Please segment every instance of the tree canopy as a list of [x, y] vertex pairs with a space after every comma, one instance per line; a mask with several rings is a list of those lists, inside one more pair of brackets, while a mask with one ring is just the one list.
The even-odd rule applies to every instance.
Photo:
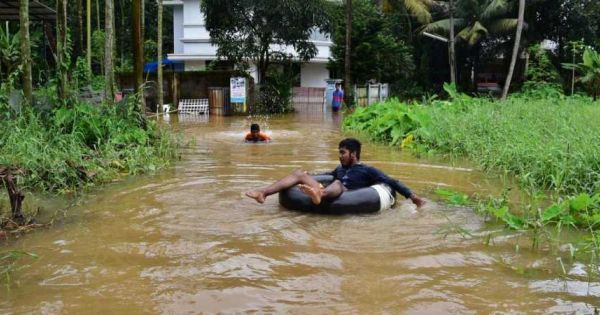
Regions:
[[[310, 41], [312, 35], [322, 30], [327, 30], [329, 25], [328, 11], [329, 3], [323, 0], [203, 0], [200, 5], [204, 14], [206, 27], [214, 44], [218, 45], [217, 55], [239, 65], [252, 61], [257, 65], [259, 74], [259, 82], [266, 77], [269, 65], [274, 62], [294, 58], [300, 61], [307, 61], [317, 55], [317, 49], [314, 43]], [[295, 54], [291, 51], [290, 47], [295, 50]]]
[[[353, 47], [351, 51], [352, 67], [351, 71], [355, 82], [363, 82], [374, 79], [380, 82], [392, 82], [410, 76], [415, 68], [410, 47], [401, 39], [396, 37], [392, 30], [392, 24], [390, 19], [378, 12], [375, 6], [368, 0], [353, 0], [353, 7], [352, 37]], [[337, 10], [333, 18], [335, 30], [334, 35], [334, 45], [332, 49], [332, 59], [329, 65], [331, 69], [339, 73], [343, 70], [345, 49], [343, 40], [344, 34], [342, 30], [346, 27], [343, 10]]]

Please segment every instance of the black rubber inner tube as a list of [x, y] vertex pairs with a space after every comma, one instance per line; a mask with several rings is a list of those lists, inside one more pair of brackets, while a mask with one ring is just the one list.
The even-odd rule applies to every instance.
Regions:
[[[379, 211], [381, 207], [381, 199], [380, 195], [376, 189], [372, 187], [368, 187], [359, 189], [346, 191], [339, 197], [333, 200], [324, 200], [318, 205], [313, 204], [310, 197], [300, 191], [298, 187], [295, 186], [279, 193], [279, 204], [290, 210], [316, 213], [331, 214], [337, 215], [342, 214], [374, 213]], [[313, 177], [325, 187], [333, 181], [333, 176], [329, 175], [314, 175]], [[384, 187], [388, 190], [390, 197], [394, 196], [391, 189], [386, 184]]]

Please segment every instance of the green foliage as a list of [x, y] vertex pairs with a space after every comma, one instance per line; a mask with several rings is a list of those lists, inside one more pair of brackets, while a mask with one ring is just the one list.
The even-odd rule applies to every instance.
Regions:
[[20, 54], [21, 56], [20, 47], [20, 37], [19, 33], [11, 34], [8, 28], [4, 28], [0, 27], [0, 57], [3, 77], [6, 77], [12, 73], [19, 65], [21, 61]]
[[157, 60], [157, 54], [158, 50], [156, 41], [148, 39], [144, 43], [144, 52], [145, 58], [144, 56], [146, 62], [155, 61]]
[[105, 35], [104, 31], [100, 30], [94, 30], [92, 34], [92, 60], [102, 65], [103, 65], [104, 61], [105, 39]]
[[26, 189], [66, 192], [95, 183], [108, 181], [123, 173], [134, 174], [155, 170], [169, 164], [175, 153], [175, 143], [168, 133], [154, 123], [146, 120], [136, 111], [132, 100], [118, 106], [110, 107], [93, 106], [81, 103], [71, 108], [60, 107], [45, 115], [29, 111], [14, 115], [12, 119], [5, 120], [0, 126], [0, 164], [16, 166], [27, 171], [19, 184]]
[[[507, 0], [457, 0], [455, 3], [455, 9], [454, 24], [457, 31], [456, 38], [470, 46], [474, 46], [491, 34], [501, 35], [516, 29], [517, 22], [517, 18], [507, 18], [506, 15], [511, 9], [511, 2]], [[442, 19], [425, 25], [421, 28], [421, 32], [437, 33], [448, 37], [450, 27], [450, 23], [449, 19]]]
[[0, 253], [0, 277], [4, 278], [6, 288], [9, 289], [12, 282], [12, 275], [16, 272], [22, 269], [29, 267], [29, 265], [19, 265], [20, 261], [21, 261], [26, 257], [37, 259], [39, 257], [32, 253], [28, 252], [15, 250], [11, 250], [6, 252]]
[[274, 0], [203, 0], [200, 6], [205, 16], [206, 28], [210, 32], [211, 40], [218, 45], [217, 55], [238, 64], [242, 64], [249, 60], [253, 60], [259, 69], [259, 80], [264, 80], [270, 63], [278, 60], [276, 56], [287, 55], [286, 46], [293, 46], [297, 53], [296, 57], [302, 61], [307, 61], [316, 55], [318, 49], [310, 39], [315, 30], [327, 30], [329, 19], [325, 8], [329, 5], [328, 1], [320, 0], [290, 0], [286, 1]]
[[413, 136], [417, 145], [427, 151], [468, 157], [485, 170], [498, 171], [516, 175], [522, 186], [529, 189], [551, 189], [563, 194], [600, 192], [600, 164], [597, 158], [600, 154], [600, 147], [592, 144], [600, 142], [600, 108], [589, 99], [580, 97], [536, 99], [521, 95], [514, 96], [502, 103], [484, 99], [474, 99], [454, 93], [449, 87], [453, 102], [434, 100], [430, 106], [408, 105], [394, 100], [359, 109], [344, 120], [344, 128], [364, 131], [373, 139], [396, 145], [405, 146], [409, 135]]
[[481, 213], [489, 214], [493, 217], [505, 223], [510, 229], [519, 230], [536, 229], [551, 225], [559, 228], [566, 227], [571, 227], [577, 229], [596, 231], [600, 230], [600, 194], [588, 195], [590, 194], [579, 194], [554, 203], [544, 208], [539, 208], [535, 211], [525, 212], [520, 213], [515, 211], [510, 211], [509, 206], [505, 199], [497, 199], [491, 198], [489, 201], [481, 203], [478, 206]]
[[470, 200], [468, 195], [459, 193], [451, 190], [439, 188], [440, 189], [436, 189], [435, 193], [439, 196], [445, 199], [449, 204], [456, 205], [469, 205], [471, 204], [471, 200]]
[[75, 84], [78, 89], [82, 87], [90, 84], [92, 78], [92, 74], [90, 70], [87, 65], [87, 62], [84, 57], [79, 57], [76, 62], [75, 68], [73, 72], [71, 77]]
[[588, 84], [590, 90], [595, 100], [600, 92], [600, 54], [593, 49], [586, 46], [583, 56], [583, 62], [579, 64], [563, 64], [564, 67], [568, 69], [572, 69], [574, 68], [582, 72], [583, 76], [579, 79], [580, 81]]
[[524, 83], [523, 90], [524, 94], [535, 97], [561, 97], [562, 93], [562, 81], [558, 71], [551, 61], [547, 51], [538, 44], [529, 48], [529, 65], [526, 75], [528, 80]]
[[[353, 4], [352, 39], [353, 46], [351, 52], [353, 80], [359, 83], [374, 79], [380, 82], [395, 82], [410, 77], [415, 69], [411, 47], [401, 39], [394, 36], [392, 20], [379, 13], [376, 7], [368, 0], [357, 0]], [[333, 18], [334, 26], [332, 56], [328, 67], [339, 73], [343, 73], [344, 67], [345, 45], [345, 34], [346, 22], [343, 7], [334, 12]]]
[[259, 94], [259, 101], [253, 110], [256, 113], [285, 113], [293, 110], [292, 103], [292, 86], [294, 78], [289, 76], [283, 71], [272, 69], [269, 73], [269, 75], [265, 83], [260, 87]]

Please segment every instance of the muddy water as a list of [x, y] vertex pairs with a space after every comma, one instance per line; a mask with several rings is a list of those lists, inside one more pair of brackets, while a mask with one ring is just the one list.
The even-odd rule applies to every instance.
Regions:
[[244, 144], [240, 141], [252, 121], [245, 118], [177, 119], [171, 116], [168, 122], [196, 141], [184, 152], [182, 160], [174, 167], [158, 174], [118, 183], [89, 196], [83, 204], [68, 211], [66, 218], [47, 230], [41, 230], [10, 244], [9, 248], [29, 250], [40, 257], [16, 275], [18, 280], [9, 291], [0, 288], [0, 314], [180, 314], [203, 313], [383, 314], [593, 313], [593, 307], [600, 305], [600, 284], [586, 281], [587, 266], [576, 263], [567, 265], [567, 276], [562, 275], [553, 256], [529, 251], [524, 247], [516, 254], [513, 237], [499, 237], [488, 247], [478, 238], [463, 237], [452, 232], [457, 225], [477, 235], [493, 229], [470, 210], [434, 202], [433, 188], [441, 186], [468, 193], [487, 194], [501, 189], [501, 185], [464, 165], [448, 165], [438, 161], [415, 158], [380, 145], [365, 143], [362, 159], [404, 182], [431, 200], [425, 208], [418, 210], [409, 202], [402, 201], [394, 208], [375, 215], [332, 217], [291, 212], [279, 207], [276, 196], [271, 196], [263, 206], [243, 197], [240, 192], [270, 183], [297, 168], [328, 170], [337, 164], [336, 144], [342, 137], [335, 118], [290, 116], [281, 118], [255, 118], [275, 140], [269, 145]]

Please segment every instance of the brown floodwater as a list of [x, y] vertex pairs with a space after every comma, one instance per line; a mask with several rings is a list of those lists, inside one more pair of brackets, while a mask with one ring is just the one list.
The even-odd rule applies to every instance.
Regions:
[[[30, 266], [16, 272], [10, 290], [0, 286], [0, 314], [172, 314], [216, 313], [367, 314], [421, 314], [592, 313], [600, 304], [600, 283], [588, 280], [589, 267], [583, 262], [571, 262], [563, 255], [565, 274], [554, 255], [544, 251], [531, 251], [525, 236], [499, 233], [486, 245], [482, 235], [502, 228], [487, 223], [471, 209], [443, 204], [432, 192], [438, 187], [479, 195], [499, 194], [504, 183], [474, 170], [466, 163], [421, 158], [364, 140], [362, 160], [399, 179], [430, 201], [419, 211], [409, 201], [401, 200], [394, 208], [372, 215], [328, 216], [291, 212], [279, 206], [276, 194], [259, 204], [243, 196], [244, 191], [268, 184], [295, 169], [330, 170], [337, 165], [337, 142], [347, 135], [339, 131], [339, 118], [315, 115], [291, 115], [283, 117], [169, 117], [168, 123], [194, 141], [175, 165], [154, 175], [137, 177], [109, 185], [87, 196], [79, 205], [69, 208], [62, 219], [49, 228], [39, 230], [4, 245], [2, 249], [19, 249], [36, 253], [40, 258], [24, 261]], [[271, 144], [246, 144], [240, 141], [252, 122], [256, 122], [275, 139]], [[471, 236], [458, 234], [459, 228], [470, 231]]]

